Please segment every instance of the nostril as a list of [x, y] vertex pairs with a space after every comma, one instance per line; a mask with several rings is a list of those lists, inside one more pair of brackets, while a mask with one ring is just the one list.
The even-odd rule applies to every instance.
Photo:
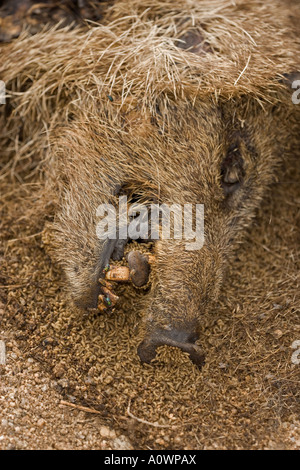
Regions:
[[138, 354], [142, 362], [150, 363], [156, 357], [156, 349], [160, 346], [166, 345], [176, 347], [189, 354], [191, 360], [200, 368], [203, 366], [205, 357], [200, 347], [195, 344], [195, 342], [198, 338], [198, 334], [194, 331], [188, 331], [185, 329], [173, 329], [168, 330], [162, 329], [157, 329], [151, 336], [146, 338], [138, 347]]
[[137, 351], [141, 361], [145, 363], [149, 363], [155, 358], [156, 354], [156, 348], [160, 345], [154, 343], [150, 340], [149, 339], [145, 339], [138, 347]]

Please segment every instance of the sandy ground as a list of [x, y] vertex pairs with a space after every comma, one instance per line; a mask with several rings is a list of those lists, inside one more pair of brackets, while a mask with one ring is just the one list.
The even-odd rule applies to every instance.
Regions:
[[[30, 357], [30, 353], [26, 355], [18, 346], [18, 332], [0, 331], [0, 337], [5, 341], [7, 349], [7, 366], [0, 366], [0, 403], [1, 407], [0, 422], [0, 450], [38, 450], [42, 449], [53, 450], [129, 450], [134, 448], [128, 438], [103, 424], [103, 419], [96, 414], [87, 412], [65, 405], [61, 393], [59, 381], [53, 380], [43, 369], [39, 363]], [[283, 423], [281, 432], [285, 437], [284, 442], [278, 442], [277, 435], [270, 439], [267, 448], [272, 449], [300, 449], [300, 440], [299, 423]], [[3, 315], [5, 306], [1, 303], [0, 314]]]
[[[132, 446], [128, 439], [123, 435], [104, 425], [102, 419], [95, 413], [82, 411], [76, 408], [63, 404], [59, 383], [51, 378], [43, 369], [41, 365], [18, 347], [18, 332], [0, 331], [0, 339], [5, 342], [7, 350], [7, 366], [0, 366], [0, 450], [7, 450], [34, 450], [45, 449], [49, 450], [96, 449], [131, 450]], [[0, 316], [5, 314], [5, 306], [0, 303]]]

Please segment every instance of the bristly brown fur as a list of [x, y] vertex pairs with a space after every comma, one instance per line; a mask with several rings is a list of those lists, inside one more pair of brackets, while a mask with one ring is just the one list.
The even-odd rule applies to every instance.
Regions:
[[[96, 236], [96, 209], [100, 203], [113, 200], [116, 186], [133, 185], [141, 200], [148, 202], [154, 200], [173, 203], [203, 203], [205, 207], [206, 244], [199, 253], [185, 252], [184, 243], [169, 241], [157, 242], [158, 269], [148, 316], [149, 332], [158, 327], [194, 328], [194, 322], [201, 320], [201, 311], [210, 307], [217, 296], [228, 257], [242, 230], [248, 226], [281, 159], [299, 143], [298, 122], [300, 109], [292, 103], [292, 94], [282, 82], [283, 75], [299, 70], [299, 40], [291, 22], [289, 9], [282, 1], [183, 1], [173, 2], [132, 0], [127, 2], [117, 1], [108, 9], [101, 25], [91, 25], [89, 29], [79, 28], [52, 29], [33, 36], [24, 33], [18, 40], [2, 47], [1, 79], [5, 81], [10, 99], [2, 117], [3, 174], [13, 168], [20, 180], [39, 167], [44, 185], [41, 193], [43, 206], [50, 201], [54, 203], [55, 215], [51, 236], [53, 256], [64, 268], [73, 297], [83, 305], [88, 304], [92, 289], [99, 275], [97, 268], [103, 246]], [[225, 199], [220, 182], [220, 170], [223, 161], [232, 146], [237, 146], [245, 165], [244, 187], [230, 199]], [[180, 46], [190, 31], [202, 42], [193, 52]]]
[[[2, 136], [5, 140], [7, 129], [9, 142], [18, 141], [18, 156], [23, 157], [46, 150], [41, 143], [41, 138], [50, 136], [48, 130], [70, 119], [80, 100], [80, 107], [88, 109], [87, 103], [111, 94], [121, 105], [127, 97], [134, 97], [144, 109], [154, 109], [156, 97], [163, 96], [191, 100], [208, 95], [226, 97], [237, 96], [243, 93], [251, 94], [261, 101], [276, 101], [280, 85], [276, 80], [280, 75], [297, 70], [299, 49], [299, 38], [291, 28], [290, 9], [279, 1], [251, 1], [251, 6], [245, 1], [232, 2], [225, 0], [187, 2], [183, 0], [175, 3], [153, 0], [146, 2], [132, 1], [118, 1], [109, 9], [101, 25], [96, 25], [87, 30], [80, 28], [74, 30], [56, 28], [31, 36], [25, 33], [15, 42], [1, 47], [1, 79], [5, 81], [11, 104], [14, 110], [4, 122]], [[213, 53], [198, 55], [186, 52], [179, 47], [182, 35], [191, 29], [199, 31]], [[19, 135], [20, 122], [22, 122], [22, 136]]]

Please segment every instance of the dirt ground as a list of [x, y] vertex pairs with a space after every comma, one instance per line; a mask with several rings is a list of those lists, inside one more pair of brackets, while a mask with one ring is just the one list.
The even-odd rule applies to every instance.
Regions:
[[[0, 396], [1, 411], [0, 416], [0, 450], [27, 449], [67, 450], [78, 449], [100, 449], [130, 450], [132, 447], [128, 439], [123, 435], [103, 425], [103, 421], [97, 414], [89, 413], [64, 405], [60, 391], [61, 385], [50, 377], [39, 363], [19, 348], [18, 332], [0, 330], [0, 336], [5, 342], [8, 350], [6, 367], [1, 369]], [[4, 311], [2, 303], [1, 308], [1, 317]]]
[[212, 312], [203, 318], [201, 344], [206, 352], [206, 364], [200, 372], [181, 351], [162, 346], [153, 365], [142, 365], [135, 350], [140, 341], [139, 325], [143, 312], [143, 299], [147, 292], [125, 289], [118, 309], [111, 316], [98, 315], [87, 317], [67, 304], [63, 292], [64, 279], [47, 254], [47, 237], [42, 224], [33, 226], [22, 218], [25, 202], [24, 194], [33, 188], [29, 185], [22, 187], [5, 179], [1, 181], [0, 246], [0, 339], [6, 343], [7, 364], [0, 368], [0, 449], [296, 449], [300, 449], [299, 404], [299, 379], [300, 365], [292, 362], [293, 343], [300, 339], [299, 309], [300, 305], [299, 273], [300, 259], [300, 159], [296, 154], [294, 160], [287, 162], [265, 201], [253, 226], [229, 267], [219, 303]]

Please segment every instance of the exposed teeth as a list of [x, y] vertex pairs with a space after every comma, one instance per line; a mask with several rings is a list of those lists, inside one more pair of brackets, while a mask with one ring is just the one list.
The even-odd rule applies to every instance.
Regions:
[[107, 264], [103, 270], [104, 278], [100, 278], [98, 282], [102, 285], [101, 292], [98, 298], [99, 300], [99, 305], [98, 307], [101, 312], [113, 307], [117, 304], [119, 297], [113, 293], [114, 286], [114, 282], [132, 282], [135, 286], [140, 287], [147, 284], [149, 277], [149, 265], [155, 263], [155, 256], [148, 254], [143, 254], [138, 251], [131, 251], [128, 255], [128, 262], [129, 266], [115, 266]]
[[118, 266], [114, 267], [110, 267], [112, 268], [107, 272], [106, 273], [106, 279], [112, 281], [120, 282], [125, 281], [129, 281], [130, 279], [130, 271], [128, 267], [124, 266]]

